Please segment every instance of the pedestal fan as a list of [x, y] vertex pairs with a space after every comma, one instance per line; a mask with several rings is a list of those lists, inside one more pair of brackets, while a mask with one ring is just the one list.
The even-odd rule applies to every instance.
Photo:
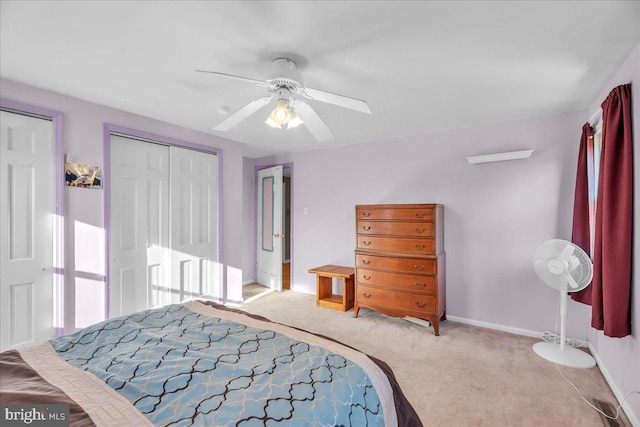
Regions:
[[593, 266], [588, 256], [581, 248], [570, 242], [558, 239], [553, 239], [545, 242], [536, 249], [533, 259], [535, 271], [540, 279], [548, 286], [559, 291], [561, 300], [560, 317], [560, 342], [540, 342], [533, 345], [533, 350], [540, 356], [548, 360], [564, 366], [579, 368], [591, 368], [595, 366], [595, 359], [587, 353], [568, 345], [566, 341], [566, 327], [568, 292], [577, 292], [588, 286], [592, 279], [593, 273]]

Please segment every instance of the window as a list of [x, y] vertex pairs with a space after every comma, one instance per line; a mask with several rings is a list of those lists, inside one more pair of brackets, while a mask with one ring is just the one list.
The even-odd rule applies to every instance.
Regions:
[[598, 180], [600, 168], [600, 158], [602, 146], [602, 120], [599, 119], [593, 130], [594, 132], [593, 138], [589, 140], [587, 153], [588, 159], [588, 174], [589, 196], [589, 213], [590, 235], [590, 253], [592, 258], [594, 253], [595, 233], [595, 217], [598, 192]]

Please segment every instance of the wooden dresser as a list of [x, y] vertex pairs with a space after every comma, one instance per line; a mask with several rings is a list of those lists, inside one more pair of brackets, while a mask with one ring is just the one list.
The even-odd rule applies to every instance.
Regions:
[[445, 260], [443, 223], [444, 207], [438, 204], [389, 204], [385, 205], [356, 205], [356, 230], [357, 248], [355, 252], [356, 277], [355, 288], [354, 318], [358, 316], [359, 308], [365, 307], [387, 315], [402, 317], [407, 316], [429, 320], [433, 325], [435, 335], [439, 335], [439, 320], [445, 319]]

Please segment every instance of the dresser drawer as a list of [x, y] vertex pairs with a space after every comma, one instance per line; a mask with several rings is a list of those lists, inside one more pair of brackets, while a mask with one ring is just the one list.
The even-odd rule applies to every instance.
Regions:
[[377, 306], [392, 310], [401, 310], [415, 313], [419, 316], [421, 314], [433, 314], [436, 310], [436, 297], [427, 294], [407, 292], [400, 292], [373, 287], [366, 286], [358, 284], [356, 287], [356, 302], [363, 305], [368, 305]]
[[385, 237], [362, 235], [358, 235], [357, 240], [357, 247], [360, 249], [401, 253], [424, 254], [433, 254], [435, 249], [435, 240], [428, 238], [407, 238]]
[[361, 220], [434, 220], [435, 216], [435, 211], [433, 207], [417, 208], [395, 208], [391, 207], [381, 208], [375, 208], [364, 206], [356, 206], [356, 219]]
[[434, 237], [434, 222], [392, 222], [370, 221], [358, 221], [357, 226], [357, 233], [369, 235], [374, 234], [393, 235], [419, 237]]
[[435, 275], [437, 270], [436, 263], [436, 259], [424, 259], [402, 258], [398, 258], [378, 256], [363, 254], [356, 254], [356, 267], [359, 268], [363, 267], [368, 269], [417, 274]]
[[435, 276], [402, 274], [363, 269], [357, 268], [357, 282], [366, 285], [371, 285], [379, 287], [383, 287], [412, 292], [417, 292], [434, 293], [437, 289], [437, 279]]

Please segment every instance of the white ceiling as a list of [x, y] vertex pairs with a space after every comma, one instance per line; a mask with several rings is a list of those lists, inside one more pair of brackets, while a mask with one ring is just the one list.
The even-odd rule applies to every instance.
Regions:
[[[589, 106], [640, 39], [640, 1], [628, 1], [290, 1], [1, 1], [0, 6], [0, 75], [5, 78], [241, 142], [246, 156], [256, 157], [435, 132], [450, 129], [581, 110]], [[290, 130], [271, 129], [263, 123], [270, 110], [267, 106], [228, 132], [216, 132], [211, 129], [225, 118], [216, 112], [216, 105], [230, 106], [233, 112], [266, 93], [265, 89], [247, 83], [193, 71], [198, 67], [262, 80], [276, 57], [287, 57], [296, 61], [307, 86], [368, 101], [374, 115], [368, 115], [313, 101], [308, 101], [334, 133], [335, 138], [319, 144], [303, 126]]]

